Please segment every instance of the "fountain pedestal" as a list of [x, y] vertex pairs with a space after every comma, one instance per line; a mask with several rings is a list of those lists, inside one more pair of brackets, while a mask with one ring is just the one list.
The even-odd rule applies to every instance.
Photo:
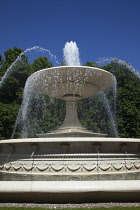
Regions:
[[75, 137], [73, 136], [82, 137], [103, 137], [107, 136], [106, 134], [98, 133], [93, 133], [93, 132], [86, 129], [80, 122], [78, 118], [77, 111], [77, 100], [80, 98], [74, 95], [73, 96], [69, 96], [65, 97], [66, 103], [66, 115], [63, 124], [56, 130], [54, 130], [48, 133], [42, 134], [38, 134], [36, 135], [40, 138], [51, 137]]
[[[70, 137], [74, 136], [83, 137], [95, 137], [97, 136], [104, 137], [108, 135], [99, 133], [94, 133], [88, 130], [83, 126], [81, 124], [78, 118], [77, 111], [77, 101], [88, 97], [92, 96], [98, 92], [113, 86], [115, 82], [115, 77], [107, 71], [97, 68], [81, 66], [62, 66], [60, 67], [55, 67], [47, 69], [42, 70], [37, 72], [32, 75], [34, 81], [31, 85], [33, 89], [37, 91], [42, 92], [52, 97], [64, 100], [66, 101], [66, 114], [65, 119], [62, 125], [58, 129], [45, 134], [38, 134], [37, 136], [41, 138], [48, 137]], [[49, 77], [52, 80], [48, 80]], [[47, 80], [47, 87], [46, 84], [46, 79]]]

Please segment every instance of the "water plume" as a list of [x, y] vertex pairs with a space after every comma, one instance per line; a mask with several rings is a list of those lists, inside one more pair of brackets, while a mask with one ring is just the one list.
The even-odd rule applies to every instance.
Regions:
[[70, 41], [72, 42], [66, 42], [65, 46], [63, 50], [64, 64], [64, 65], [69, 66], [78, 66], [82, 65], [80, 64], [79, 51], [79, 50], [77, 46], [76, 42]]

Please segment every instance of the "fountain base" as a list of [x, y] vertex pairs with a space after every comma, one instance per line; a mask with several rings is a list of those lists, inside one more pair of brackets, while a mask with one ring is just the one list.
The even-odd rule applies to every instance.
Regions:
[[0, 202], [51, 202], [56, 203], [77, 202], [87, 202], [120, 201], [139, 201], [140, 187], [140, 139], [133, 139], [90, 137], [60, 137], [55, 138], [38, 138], [24, 139], [0, 140]]
[[53, 203], [69, 203], [69, 202], [73, 203], [96, 202], [114, 202], [118, 201], [125, 202], [134, 202], [139, 201], [140, 185], [140, 181], [131, 181], [127, 180], [123, 181], [115, 181], [98, 181], [90, 182], [92, 181], [86, 182], [80, 181], [78, 182], [74, 181], [70, 182], [66, 181], [60, 182], [61, 181], [51, 182], [42, 181], [38, 182], [24, 181], [5, 182], [7, 181], [0, 182], [0, 202], [22, 202]]
[[37, 134], [37, 137], [41, 138], [56, 137], [107, 137], [107, 134], [97, 133], [93, 133], [93, 132], [88, 130], [83, 127], [82, 129], [82, 127], [78, 127], [78, 128], [75, 127], [71, 128], [73, 127], [68, 128], [70, 127], [66, 127], [64, 128], [60, 128], [62, 129], [58, 128], [57, 130], [52, 131], [49, 133]]

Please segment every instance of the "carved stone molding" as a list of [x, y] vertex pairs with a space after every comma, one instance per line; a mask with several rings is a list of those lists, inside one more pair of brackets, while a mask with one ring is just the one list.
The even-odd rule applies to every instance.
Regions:
[[126, 173], [126, 171], [130, 172], [128, 171], [136, 172], [140, 171], [140, 161], [130, 161], [124, 162], [126, 161], [114, 162], [104, 162], [100, 161], [96, 162], [93, 163], [92, 161], [87, 163], [87, 162], [81, 163], [83, 164], [76, 162], [78, 163], [72, 162], [67, 162], [61, 163], [63, 162], [52, 163], [54, 162], [39, 164], [41, 163], [33, 162], [24, 162], [20, 161], [22, 162], [15, 162], [5, 163], [0, 165], [0, 171], [3, 172], [13, 172], [20, 173], [24, 172], [43, 173], [48, 173], [46, 174], [53, 173], [57, 173], [61, 172], [66, 173], [75, 173], [79, 172], [88, 173], [95, 173], [93, 174], [99, 173], [99, 171], [104, 173], [105, 172], [111, 173], [112, 172], [117, 172]]

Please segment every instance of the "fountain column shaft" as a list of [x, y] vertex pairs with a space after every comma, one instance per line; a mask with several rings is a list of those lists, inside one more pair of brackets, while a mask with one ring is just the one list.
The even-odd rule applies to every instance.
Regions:
[[63, 123], [60, 128], [60, 129], [65, 128], [83, 128], [83, 127], [80, 122], [78, 118], [77, 109], [77, 101], [66, 101], [66, 114], [65, 119]]

